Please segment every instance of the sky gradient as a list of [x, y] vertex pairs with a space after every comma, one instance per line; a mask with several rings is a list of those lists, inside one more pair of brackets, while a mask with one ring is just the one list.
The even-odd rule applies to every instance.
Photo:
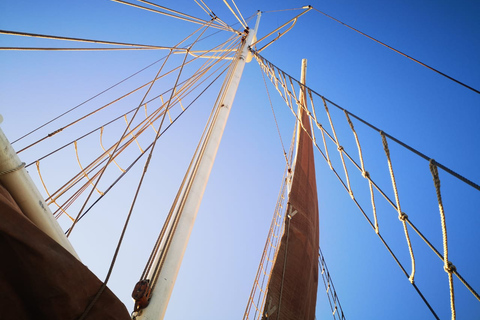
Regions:
[[[301, 18], [290, 32], [260, 54], [293, 77], [299, 80], [301, 59], [308, 58], [307, 85], [330, 100], [476, 183], [480, 184], [479, 149], [480, 95], [465, 88], [389, 50], [312, 10]], [[259, 66], [253, 60], [246, 67], [171, 300], [166, 319], [240, 319], [243, 315], [269, 227], [285, 164], [283, 153]], [[258, 35], [263, 36], [301, 11], [267, 12], [310, 5], [479, 90], [480, 78], [480, 3], [473, 1], [369, 1], [360, 2], [330, 1], [303, 3], [296, 1], [237, 1], [244, 18], [263, 10]], [[320, 243], [346, 317], [350, 319], [434, 319], [320, 155], [316, 153], [320, 224]], [[2, 129], [11, 141], [166, 55], [161, 50], [106, 52], [72, 52], [0, 51], [0, 112], [4, 118]], [[130, 293], [139, 277], [190, 160], [216, 96], [218, 83], [176, 123], [160, 141], [111, 279], [108, 285], [131, 310]], [[115, 41], [172, 46], [189, 34], [196, 26], [110, 1], [87, 0], [79, 2], [51, 1], [4, 1], [0, 3], [0, 29], [15, 31]], [[143, 166], [143, 159], [107, 198], [77, 226], [70, 239], [83, 261], [103, 281]], [[480, 239], [479, 192], [440, 171], [448, 234], [450, 259], [475, 290], [480, 291]], [[427, 162], [389, 141], [403, 211], [442, 253], [442, 234], [435, 191]], [[440, 261], [410, 229], [417, 266], [416, 282], [441, 319], [451, 318], [447, 276]], [[394, 198], [380, 135], [358, 122], [353, 121], [364, 151], [366, 168], [390, 198]], [[382, 234], [409, 273], [410, 259], [402, 226], [396, 214], [377, 194], [379, 222]], [[97, 119], [73, 128], [52, 142], [19, 155], [27, 164], [61, 143], [139, 104], [141, 94], [128, 99], [118, 108], [105, 110]], [[38, 133], [37, 139], [153, 77], [160, 66], [154, 66], [130, 81], [80, 108], [74, 113]], [[41, 162], [42, 173], [51, 187], [61, 185], [68, 172], [79, 171], [74, 149], [70, 148], [58, 156]], [[457, 319], [480, 319], [480, 302], [455, 278]], [[268, 84], [283, 143], [289, 145], [295, 120], [272, 85]], [[339, 139], [347, 151], [357, 160], [358, 154], [354, 140], [343, 113], [330, 106]], [[57, 41], [0, 35], [0, 46], [75, 46]], [[370, 217], [372, 213], [367, 182], [352, 168], [352, 189]], [[165, 6], [205, 19], [209, 17], [192, 1], [181, 0]], [[99, 134], [79, 146], [79, 154], [86, 163], [99, 148]], [[331, 317], [323, 285], [319, 282], [317, 320]], [[208, 2], [214, 12], [227, 23], [234, 24], [235, 19], [222, 2]], [[340, 165], [334, 144], [329, 144], [329, 151], [336, 164]], [[36, 138], [30, 137], [13, 146], [18, 150]], [[28, 171], [38, 181], [36, 169], [33, 165]], [[316, 107], [322, 109], [321, 100], [316, 99]], [[127, 164], [133, 155], [122, 159]], [[104, 140], [114, 139], [105, 134]]]

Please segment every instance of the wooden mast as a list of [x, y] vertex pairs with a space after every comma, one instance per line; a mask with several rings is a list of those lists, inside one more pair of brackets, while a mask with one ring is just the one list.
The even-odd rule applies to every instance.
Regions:
[[178, 200], [172, 207], [172, 218], [167, 224], [165, 235], [161, 240], [160, 247], [155, 256], [153, 266], [147, 276], [148, 285], [152, 287], [148, 306], [137, 311], [133, 318], [140, 320], [163, 320], [174, 285], [188, 242], [216, 155], [245, 65], [251, 57], [249, 50], [250, 45], [254, 42], [260, 16], [260, 11], [257, 16], [256, 28], [252, 30], [245, 30], [245, 36], [232, 64], [227, 77], [217, 99], [215, 115], [204, 139], [199, 146], [199, 155], [191, 162], [195, 164], [186, 174], [185, 183], [180, 189], [177, 195]]

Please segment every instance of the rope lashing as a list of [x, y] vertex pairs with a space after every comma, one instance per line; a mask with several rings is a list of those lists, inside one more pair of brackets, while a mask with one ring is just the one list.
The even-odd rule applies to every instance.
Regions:
[[455, 300], [454, 294], [453, 279], [453, 272], [457, 270], [454, 265], [448, 260], [448, 242], [447, 235], [445, 214], [441, 195], [440, 186], [440, 181], [438, 171], [435, 161], [436, 160], [430, 159], [429, 166], [433, 179], [437, 197], [439, 208], [442, 229], [442, 233], [444, 253], [444, 269], [446, 273], [447, 271], [449, 281], [451, 310], [452, 314], [452, 319], [456, 319]]
[[0, 172], [0, 176], [6, 175], [7, 174], [12, 173], [19, 170], [24, 168], [25, 166], [25, 162], [22, 162], [21, 164], [14, 168], [10, 169]]
[[406, 239], [411, 258], [412, 269], [411, 273], [409, 277], [409, 281], [413, 284], [414, 283], [415, 267], [415, 260], [411, 243], [406, 222], [408, 216], [404, 213], [401, 210], [398, 192], [397, 188], [391, 160], [390, 153], [387, 140], [385, 135], [383, 131], [380, 132], [385, 153], [387, 158], [390, 175], [391, 177], [392, 185], [395, 197], [399, 220], [402, 221], [403, 226]]

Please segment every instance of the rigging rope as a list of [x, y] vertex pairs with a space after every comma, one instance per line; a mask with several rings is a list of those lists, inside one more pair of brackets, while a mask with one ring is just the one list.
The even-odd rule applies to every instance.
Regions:
[[455, 300], [452, 274], [456, 267], [448, 260], [448, 250], [447, 231], [446, 226], [445, 215], [440, 189], [440, 181], [437, 168], [433, 159], [431, 159], [429, 165], [430, 169], [434, 182], [439, 208], [440, 215], [441, 219], [442, 233], [444, 253], [444, 269], [446, 273], [447, 271], [449, 281], [450, 293], [451, 310], [452, 314], [452, 320], [456, 319]]
[[[405, 143], [382, 130], [344, 108], [308, 87], [307, 87], [309, 91], [320, 97], [330, 104], [338, 109], [348, 113], [352, 117], [358, 120], [372, 129], [378, 132], [378, 133], [382, 132], [388, 138], [420, 157], [428, 161], [431, 159], [431, 158]], [[467, 178], [457, 173], [451, 169], [437, 162], [436, 163], [437, 167], [442, 169], [461, 181], [480, 191], [480, 186]], [[263, 63], [270, 65], [275, 69], [291, 78], [294, 81], [301, 86], [300, 82], [286, 73], [282, 70], [274, 65], [256, 52], [252, 51], [257, 58]]]
[[[170, 50], [169, 56], [165, 59], [162, 65], [155, 76], [149, 87], [147, 91], [144, 95], [139, 105], [140, 106], [143, 104], [146, 98], [166, 63], [169, 57], [173, 52], [173, 50]], [[70, 230], [66, 237], [68, 237], [71, 233], [78, 220], [78, 218], [81, 214], [90, 198], [93, 192], [93, 188], [87, 197], [78, 214], [74, 222], [70, 228]], [[101, 172], [98, 178], [95, 182], [95, 188], [103, 176], [105, 170], [111, 162], [110, 158], [105, 167], [99, 172]], [[203, 28], [203, 25], [177, 44], [175, 47], [177, 47], [180, 45], [193, 35]], [[119, 141], [124, 138], [128, 131], [128, 126], [124, 131], [119, 140]], [[117, 143], [112, 153], [114, 156], [116, 153], [120, 143]], [[131, 122], [135, 119], [139, 109], [137, 108], [132, 117]], [[93, 303], [89, 308], [85, 310], [84, 314], [85, 316], [93, 305]], [[100, 290], [103, 291], [103, 289]]]
[[116, 48], [87, 48], [89, 47], [81, 48], [68, 48], [48, 47], [0, 47], [0, 50], [5, 51], [107, 51], [130, 50], [158, 50], [157, 48], [145, 47], [138, 47]]
[[[180, 90], [176, 91], [177, 95], [180, 94], [185, 95], [190, 93], [202, 83], [210, 77], [211, 75], [208, 76], [194, 87], [193, 86], [197, 81], [198, 79], [219, 62], [219, 60], [215, 60], [210, 67], [208, 65], [208, 61], [203, 64], [198, 71], [196, 71], [192, 77], [182, 82], [183, 86]], [[64, 204], [65, 208], [69, 206], [86, 188], [88, 184], [88, 181], [81, 189]], [[60, 189], [64, 189], [63, 193], [65, 192], [79, 181], [78, 178], [81, 174], [80, 172], [77, 177], [72, 178], [68, 183]], [[147, 129], [150, 123], [151, 125], [151, 120], [147, 118], [147, 119], [142, 122], [145, 123], [142, 128], [138, 129], [142, 124], [142, 123], [137, 126], [134, 130], [138, 130], [139, 134], [140, 133]], [[130, 139], [126, 144], [119, 148], [119, 152], [115, 155], [110, 158], [114, 161], [116, 156], [126, 148], [134, 139]], [[93, 163], [89, 165], [90, 167], [97, 163], [101, 160], [101, 158], [110, 153], [108, 152], [104, 152], [104, 154], [98, 158]], [[154, 117], [161, 110], [159, 109], [151, 115], [150, 118]], [[50, 153], [49, 155], [59, 150], [64, 148], [65, 146]], [[179, 95], [177, 99], [177, 103], [182, 99]], [[219, 67], [217, 70], [211, 74], [214, 74], [223, 67]], [[56, 197], [60, 196], [59, 191], [56, 191]], [[139, 107], [138, 107], [130, 111], [136, 111]], [[89, 172], [93, 172], [95, 168], [89, 170]], [[87, 135], [91, 133], [97, 130], [94, 130], [87, 134]], [[98, 171], [97, 173], [94, 178], [98, 176]], [[73, 182], [75, 178], [78, 181]], [[227, 53], [223, 53], [223, 55], [227, 55]], [[97, 167], [101, 165], [98, 163]], [[110, 148], [113, 149], [114, 145]], [[153, 121], [157, 121], [154, 118]], [[106, 159], [101, 162], [103, 163]], [[171, 91], [167, 90], [166, 92]], [[185, 90], [189, 90], [188, 92]], [[156, 116], [157, 118], [160, 116]], [[116, 118], [119, 119], [120, 117]], [[44, 157], [40, 158], [43, 159]]]
[[162, 9], [177, 13], [178, 14], [173, 14], [138, 5], [128, 2], [121, 0], [110, 0], [112, 1], [130, 6], [148, 11], [155, 12], [167, 16], [201, 25], [203, 27], [207, 26], [227, 31], [230, 31], [222, 25], [215, 25], [211, 24], [211, 22], [183, 14], [181, 14], [185, 16], [180, 16], [178, 12], [174, 10], [145, 1], [140, 1], [143, 2], [148, 3], [157, 7], [161, 7]]
[[[337, 294], [332, 280], [324, 258], [321, 248], [319, 248], [319, 268], [321, 268], [321, 272], [322, 278], [325, 288], [330, 306], [332, 313], [333, 319], [337, 319], [344, 320], [346, 319]], [[332, 299], [333, 301], [333, 307], [332, 304]]]
[[415, 268], [415, 260], [411, 243], [406, 222], [406, 220], [409, 217], [401, 210], [398, 192], [395, 178], [389, 151], [388, 143], [384, 134], [381, 132], [382, 141], [385, 153], [387, 158], [389, 171], [390, 173], [392, 184], [393, 189], [396, 202], [396, 206], [398, 214], [398, 218], [402, 223], [410, 254], [411, 257], [412, 269], [411, 273], [409, 277], [410, 282], [412, 283], [414, 282]]
[[[196, 83], [198, 78], [197, 78], [193, 77], [189, 80], [183, 82], [185, 83], [180, 90], [176, 91], [178, 95], [179, 94], [185, 95], [190, 93], [200, 85], [212, 75], [209, 75], [203, 80], [194, 87], [191, 86]], [[147, 129], [151, 121], [150, 119], [146, 119], [134, 129], [140, 133]], [[114, 156], [111, 157], [111, 160], [114, 160], [116, 156], [121, 152], [131, 143], [132, 143], [133, 139], [130, 139], [126, 144], [119, 148], [119, 152]], [[216, 60], [212, 65], [206, 68], [199, 74], [198, 71], [194, 74], [198, 74], [198, 76], [199, 77], [206, 73], [209, 69], [218, 63]], [[155, 115], [159, 113], [160, 109], [156, 110], [150, 117], [151, 119], [154, 115], [156, 118], [152, 121], [156, 121], [160, 116], [165, 113], [161, 113], [159, 116]], [[97, 162], [108, 153], [106, 152], [98, 158], [97, 157]], [[64, 187], [61, 188], [65, 188], [63, 192], [67, 191], [69, 187]], [[221, 65], [214, 73], [221, 69], [222, 67]], [[143, 124], [142, 128], [137, 129]], [[177, 102], [181, 99], [179, 96]], [[95, 162], [90, 165], [91, 166], [95, 164]], [[133, 110], [136, 110], [140, 107], [138, 107]], [[114, 148], [113, 145], [110, 150]], [[184, 91], [188, 89], [188, 92]], [[71, 179], [69, 183], [72, 181]], [[93, 170], [95, 169], [90, 169]]]
[[277, 131], [281, 145], [284, 157], [285, 157], [286, 163], [286, 164], [289, 168], [290, 166], [283, 142], [277, 120], [273, 106], [270, 95], [265, 78], [264, 74], [265, 73], [261, 72], [267, 94], [272, 112]]
[[364, 36], [382, 45], [395, 52], [400, 54], [405, 57], [431, 70], [437, 73], [450, 80], [455, 82], [472, 91], [480, 95], [480, 91], [454, 78], [422, 62], [384, 43], [358, 30], [329, 15], [315, 8], [312, 8], [316, 11], [337, 22]]
[[[436, 254], [443, 260], [444, 260], [440, 253], [435, 248], [420, 232], [413, 224], [404, 213], [399, 214], [403, 225], [407, 240], [412, 261], [412, 273], [409, 275], [403, 267], [378, 231], [378, 223], [373, 224], [367, 216], [355, 198], [353, 200], [387, 249], [411, 283], [428, 308], [437, 319], [438, 317], [419, 289], [413, 281], [414, 269], [414, 261], [413, 252], [409, 238], [406, 224], [410, 225]], [[303, 85], [279, 69], [256, 53], [257, 60], [279, 92], [298, 121], [298, 117], [292, 107], [290, 102], [293, 97], [295, 100], [294, 90], [292, 87], [292, 92], [287, 88], [285, 78], [287, 76], [292, 79], [300, 86]], [[399, 212], [402, 212], [399, 208], [398, 193], [396, 195], [397, 205], [395, 205], [375, 183], [371, 179], [369, 174], [367, 174], [363, 163], [363, 158], [359, 146], [358, 137], [356, 137], [357, 147], [359, 150], [359, 155], [361, 159], [361, 166], [358, 165], [348, 154], [345, 150], [341, 150], [369, 182], [369, 186], [374, 186], [391, 205]], [[323, 130], [334, 143], [338, 143], [336, 139], [329, 134], [321, 125], [318, 125], [318, 121], [312, 103], [313, 115], [305, 110], [323, 133]], [[347, 115], [347, 122], [351, 122], [349, 116], [357, 117], [307, 87], [310, 96], [312, 92], [341, 110]], [[449, 274], [456, 274], [459, 279], [463, 282], [476, 298], [480, 300], [474, 289], [460, 276], [455, 268], [447, 269]], [[315, 142], [312, 135], [310, 138], [327, 163], [329, 160]], [[351, 189], [345, 184], [332, 167], [333, 171], [348, 193]], [[369, 126], [382, 133], [385, 143], [387, 135], [376, 128], [369, 124]], [[283, 90], [283, 95], [278, 86], [278, 82], [282, 83]], [[349, 124], [355, 136], [357, 136], [352, 124]], [[387, 144], [386, 152], [388, 159], [388, 146]], [[451, 296], [453, 302], [453, 290], [451, 290]], [[376, 211], [374, 208], [374, 216], [376, 220]], [[373, 200], [371, 205], [375, 208]], [[395, 188], [394, 178], [392, 182]], [[360, 119], [364, 124], [366, 121]], [[391, 168], [391, 160], [389, 164]], [[278, 72], [278, 77], [275, 73]]]
[[[19, 150], [17, 153], [20, 153], [29, 148], [51, 137], [67, 128], [72, 126], [89, 117], [106, 108], [123, 99], [149, 85], [153, 82], [158, 80], [172, 73], [180, 67], [176, 67], [171, 70], [165, 73], [161, 76], [156, 77], [155, 79], [146, 83], [110, 102], [77, 119], [62, 127], [42, 138]], [[144, 70], [160, 61], [165, 60], [166, 57], [164, 57], [146, 67], [121, 81], [91, 98], [85, 101], [73, 108], [67, 111], [25, 135], [18, 139], [13, 142], [15, 142], [20, 140], [43, 127], [59, 118], [63, 116], [111, 89]], [[187, 62], [189, 64], [204, 56], [211, 51], [209, 50], [202, 54]], [[235, 38], [230, 38], [212, 49], [220, 48], [224, 46]], [[155, 99], [152, 99], [147, 102], [153, 101]], [[124, 115], [129, 114], [125, 113]], [[162, 95], [156, 96], [158, 97]]]
[[[153, 146], [153, 142], [145, 148], [144, 152], [139, 155], [122, 173], [105, 191], [103, 195], [96, 199], [94, 203], [92, 203], [90, 207], [79, 217], [79, 221], [100, 201], [129, 171], [144, 154]], [[207, 85], [198, 95], [192, 102], [190, 102], [180, 114], [159, 134], [157, 139], [163, 136], [164, 133], [189, 109], [197, 99], [205, 93], [211, 85], [213, 85], [227, 69], [226, 68], [220, 72], [218, 76]]]
[[[145, 175], [161, 128], [166, 115], [166, 111], [159, 126], [156, 138], [154, 141], [148, 157], [133, 200], [121, 233], [111, 264], [104, 281], [101, 287], [91, 302], [87, 307], [79, 319], [80, 320], [85, 319], [91, 309], [95, 304], [104, 290], [112, 272], [127, 228], [142, 184]], [[168, 110], [172, 97], [181, 75], [188, 55], [188, 50], [187, 48], [183, 62], [175, 82], [169, 101], [165, 110]], [[93, 188], [74, 222], [73, 223], [67, 236], [71, 233], [75, 224], [85, 207], [88, 200], [92, 194]], [[153, 85], [156, 82], [153, 82], [138, 105], [141, 106], [144, 102]], [[201, 27], [178, 44], [179, 45], [194, 34], [204, 28]], [[100, 175], [96, 182], [95, 187], [98, 183], [106, 170], [102, 170]], [[201, 35], [208, 29], [209, 24], [200, 34], [194, 43], [199, 40]], [[157, 73], [154, 79], [158, 77], [163, 68], [165, 62]], [[125, 136], [129, 128], [127, 127], [121, 137], [121, 139]], [[132, 122], [138, 111], [138, 108], [131, 120]], [[105, 167], [106, 168], [111, 161], [108, 161]], [[117, 147], [113, 152], [114, 155], [117, 151]]]
[[107, 41], [101, 40], [96, 40], [80, 38], [67, 37], [59, 36], [48, 35], [20, 32], [4, 30], [0, 30], [0, 34], [24, 36], [42, 38], [58, 40], [74, 41], [79, 42], [96, 43], [101, 44], [116, 45], [136, 47], [142, 47], [154, 49], [161, 49], [172, 50], [185, 51], [185, 48], [173, 47], [162, 46], [148, 45], [127, 43]]

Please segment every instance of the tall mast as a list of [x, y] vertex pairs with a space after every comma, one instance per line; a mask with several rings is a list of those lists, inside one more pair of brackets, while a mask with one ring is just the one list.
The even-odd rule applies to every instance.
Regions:
[[183, 184], [177, 195], [177, 201], [172, 210], [172, 218], [165, 230], [164, 235], [160, 243], [160, 250], [158, 250], [151, 268], [146, 278], [150, 281], [153, 279], [151, 295], [148, 306], [144, 309], [139, 310], [134, 318], [140, 320], [163, 320], [174, 285], [188, 242], [215, 158], [243, 71], [246, 61], [249, 57], [249, 46], [253, 43], [260, 18], [260, 12], [257, 16], [256, 28], [252, 30], [245, 30], [245, 37], [236, 55], [217, 99], [214, 117], [205, 137], [199, 146], [199, 155], [192, 160], [193, 165], [187, 173]]

